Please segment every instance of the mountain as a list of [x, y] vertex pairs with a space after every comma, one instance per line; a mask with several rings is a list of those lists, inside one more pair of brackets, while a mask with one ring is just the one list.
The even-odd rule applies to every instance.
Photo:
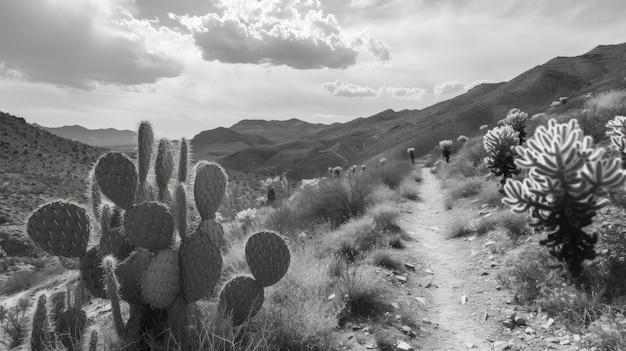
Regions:
[[118, 130], [113, 128], [101, 129], [88, 129], [78, 125], [58, 127], [44, 127], [35, 124], [35, 126], [39, 127], [49, 132], [69, 140], [79, 141], [88, 145], [113, 149], [131, 149], [136, 147], [136, 132], [128, 130]]
[[239, 122], [230, 127], [230, 129], [243, 134], [259, 136], [275, 142], [282, 142], [299, 139], [328, 128], [328, 125], [320, 124], [313, 124], [293, 118], [285, 121], [244, 120]]
[[190, 141], [194, 155], [194, 159], [199, 160], [214, 160], [248, 148], [255, 148], [259, 146], [272, 144], [273, 142], [261, 136], [255, 135], [246, 135], [229, 128], [220, 127], [215, 129], [204, 131], [193, 137]]
[[[626, 44], [602, 45], [582, 55], [574, 57], [557, 57], [543, 64], [530, 69], [507, 82], [482, 84], [461, 95], [420, 110], [407, 110], [399, 111], [387, 110], [366, 118], [358, 118], [346, 123], [327, 126], [309, 134], [309, 130], [296, 140], [281, 140], [272, 145], [243, 149], [220, 159], [223, 164], [236, 169], [270, 173], [281, 173], [285, 170], [291, 178], [300, 178], [326, 174], [327, 167], [337, 165], [348, 166], [402, 153], [409, 147], [415, 147], [417, 155], [424, 155], [430, 152], [438, 141], [445, 139], [455, 140], [460, 135], [472, 136], [478, 134], [478, 129], [483, 123], [493, 127], [512, 108], [520, 108], [531, 115], [549, 110], [552, 102], [568, 96], [568, 103], [561, 108], [560, 112], [565, 112], [570, 108], [581, 108], [586, 93], [595, 93], [611, 89], [620, 89], [626, 86]], [[263, 121], [246, 121], [244, 125], [254, 125], [244, 131], [251, 133], [268, 135], [263, 128]]]

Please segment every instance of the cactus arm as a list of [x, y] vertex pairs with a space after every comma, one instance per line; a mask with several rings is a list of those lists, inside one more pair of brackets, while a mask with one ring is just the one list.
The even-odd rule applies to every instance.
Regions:
[[115, 259], [111, 256], [106, 256], [103, 260], [105, 276], [105, 281], [106, 293], [111, 305], [114, 323], [118, 336], [122, 336], [124, 332], [124, 324], [122, 320], [120, 305], [120, 297], [117, 279], [115, 275]]

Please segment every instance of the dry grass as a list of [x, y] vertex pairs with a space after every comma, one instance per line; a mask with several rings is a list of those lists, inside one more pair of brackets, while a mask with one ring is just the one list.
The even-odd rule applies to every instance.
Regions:
[[369, 319], [379, 317], [390, 310], [388, 290], [378, 282], [370, 278], [365, 277], [358, 265], [350, 264], [346, 264], [343, 268], [337, 280], [337, 287], [341, 296], [343, 296], [345, 304], [340, 315], [340, 323], [350, 320], [357, 319]]
[[374, 251], [370, 254], [370, 258], [373, 264], [377, 266], [385, 268], [390, 270], [403, 271], [404, 269], [404, 264], [400, 259], [396, 257], [394, 252], [390, 250], [385, 250], [379, 249]]
[[445, 228], [445, 232], [447, 237], [452, 238], [466, 236], [474, 232], [474, 229], [472, 225], [472, 217], [466, 212], [461, 210], [457, 210], [450, 214], [450, 220], [446, 223]]
[[414, 180], [410, 178], [406, 178], [406, 179], [402, 181], [398, 187], [397, 192], [404, 198], [409, 200], [416, 201], [420, 199], [419, 192], [419, 186]]

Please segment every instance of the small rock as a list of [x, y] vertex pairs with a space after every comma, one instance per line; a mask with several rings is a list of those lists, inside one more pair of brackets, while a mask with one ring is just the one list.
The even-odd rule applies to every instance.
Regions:
[[419, 302], [424, 305], [426, 305], [426, 302], [424, 298], [420, 297], [415, 297], [415, 300]]
[[434, 272], [432, 270], [428, 269], [424, 269], [424, 272], [428, 274], [434, 275]]
[[404, 276], [400, 275], [396, 275], [395, 277], [398, 281], [402, 283], [406, 283], [407, 282], [407, 278]]
[[493, 346], [494, 350], [499, 350], [497, 351], [504, 350], [510, 350], [512, 346], [509, 342], [499, 341], [497, 341], [493, 343]]
[[423, 318], [422, 322], [425, 324], [432, 324], [432, 323], [429, 319], [425, 318]]
[[416, 265], [408, 262], [404, 262], [405, 267], [410, 270], [415, 271]]
[[376, 346], [373, 344], [369, 344], [365, 345], [366, 349], [376, 349]]
[[495, 287], [496, 290], [499, 291], [503, 288], [502, 287], [498, 285], [498, 286]]
[[514, 320], [516, 325], [521, 326], [526, 326], [527, 323], [525, 319], [520, 317], [515, 317], [515, 319]]
[[581, 340], [581, 338], [579, 334], [574, 334], [572, 337], [575, 342], [580, 342]]
[[571, 343], [569, 339], [566, 339], [562, 340], [558, 343], [561, 345], [570, 345], [570, 343]]
[[553, 318], [549, 318], [546, 324], [548, 327], [553, 325], [555, 321], [554, 320]]
[[471, 343], [465, 343], [465, 347], [468, 349], [472, 349], [476, 347], [477, 346]]
[[461, 304], [464, 304], [462, 305], [466, 304], [468, 299], [466, 295], [462, 295], [464, 296], [461, 296]]
[[414, 348], [409, 344], [403, 341], [399, 341], [396, 347], [396, 351], [414, 351]]
[[332, 294], [328, 296], [328, 300], [333, 300], [336, 296], [335, 292], [334, 294], [333, 292]]
[[530, 327], [528, 327], [525, 329], [525, 333], [530, 335], [535, 333], [534, 329]]
[[558, 343], [560, 342], [559, 338], [555, 337], [548, 337], [544, 339], [546, 340], [545, 341], [549, 343], [559, 344]]
[[401, 331], [405, 334], [409, 334], [413, 332], [413, 329], [412, 331], [411, 327], [405, 325], [401, 327]]
[[357, 331], [361, 329], [362, 327], [358, 325], [353, 325], [352, 328], [353, 331]]
[[509, 319], [508, 319], [502, 322], [503, 327], [504, 326], [511, 330], [513, 330], [515, 327], [515, 323]]
[[390, 303], [390, 305], [395, 309], [400, 309], [400, 307], [398, 303], [394, 302]]

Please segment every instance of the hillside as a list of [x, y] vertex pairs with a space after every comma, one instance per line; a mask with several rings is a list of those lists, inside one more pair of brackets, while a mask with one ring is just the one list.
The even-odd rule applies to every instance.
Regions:
[[313, 124], [293, 118], [288, 120], [282, 121], [245, 120], [239, 122], [230, 127], [230, 129], [243, 134], [259, 136], [275, 142], [281, 142], [299, 139], [328, 128], [328, 125], [320, 124]]
[[480, 85], [463, 94], [421, 110], [385, 111], [366, 118], [359, 118], [346, 123], [333, 125], [302, 138], [296, 142], [285, 142], [259, 149], [242, 150], [221, 159], [223, 163], [241, 170], [255, 169], [263, 172], [278, 173], [286, 170], [291, 178], [302, 178], [325, 173], [329, 166], [359, 164], [404, 151], [409, 146], [415, 147], [418, 155], [426, 155], [441, 139], [455, 139], [462, 134], [469, 136], [477, 135], [479, 126], [486, 124], [491, 126], [504, 117], [507, 111], [515, 107], [533, 114], [543, 112], [550, 108], [550, 104], [561, 97], [568, 97], [574, 101], [582, 101], [581, 96], [606, 90], [626, 87], [626, 44], [598, 46], [586, 54], [574, 57], [558, 57], [524, 72], [508, 82]]
[[228, 128], [219, 127], [215, 129], [204, 131], [193, 137], [190, 141], [194, 154], [194, 158], [198, 160], [204, 159], [213, 160], [223, 157], [248, 148], [255, 148], [261, 145], [273, 144], [270, 140], [260, 136], [243, 134]]
[[35, 126], [61, 137], [67, 139], [81, 142], [88, 145], [107, 148], [123, 149], [127, 149], [131, 147], [135, 147], [136, 142], [136, 132], [128, 130], [120, 130], [112, 128], [102, 129], [88, 129], [79, 125], [56, 127], [48, 127], [40, 126], [35, 124]]
[[0, 144], [0, 246], [13, 256], [28, 255], [32, 253], [20, 240], [25, 220], [36, 207], [47, 201], [62, 198], [84, 203], [87, 199], [86, 194], [87, 185], [86, 177], [96, 160], [105, 150], [62, 138], [44, 130], [28, 124], [24, 119], [0, 112], [0, 133], [2, 140]]

